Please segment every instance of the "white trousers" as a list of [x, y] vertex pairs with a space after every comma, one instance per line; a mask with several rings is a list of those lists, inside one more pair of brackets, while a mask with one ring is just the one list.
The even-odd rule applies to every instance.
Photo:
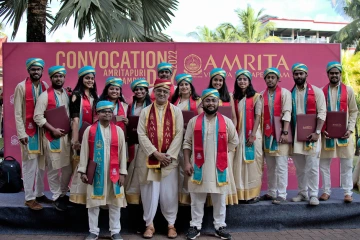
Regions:
[[[120, 233], [121, 227], [120, 221], [121, 211], [120, 207], [119, 207], [112, 205], [108, 205], [109, 207], [109, 230], [111, 233], [111, 235]], [[100, 209], [99, 207], [91, 207], [93, 208], [88, 208], [89, 231], [94, 234], [99, 235], [100, 230], [98, 226], [98, 221]]]
[[[50, 190], [53, 194], [52, 198], [55, 202], [60, 196], [65, 196], [68, 191], [68, 186], [71, 179], [72, 169], [72, 168], [71, 164], [62, 168], [58, 170], [53, 169], [52, 164], [49, 157], [46, 158], [47, 166], [47, 173]], [[61, 176], [59, 176], [60, 171], [61, 169]]]
[[292, 158], [294, 162], [296, 168], [296, 172], [298, 184], [299, 193], [300, 193], [304, 196], [308, 196], [308, 188], [310, 191], [310, 197], [317, 197], [318, 195], [319, 177], [319, 163], [320, 159], [319, 158], [315, 156], [305, 155], [293, 155]]
[[169, 175], [164, 178], [159, 182], [152, 181], [149, 183], [144, 185], [140, 185], [141, 196], [143, 207], [144, 213], [143, 218], [146, 223], [146, 226], [153, 224], [153, 220], [155, 216], [160, 198], [160, 205], [161, 211], [167, 221], [169, 226], [175, 224], [178, 208], [178, 171], [176, 168], [171, 171]]
[[[190, 193], [191, 199], [191, 216], [192, 220], [190, 222], [190, 226], [195, 226], [199, 231], [202, 227], [202, 223], [204, 212], [204, 205], [207, 197], [207, 193], [196, 193], [192, 192]], [[217, 230], [221, 227], [226, 227], [225, 219], [226, 217], [226, 194], [224, 194], [210, 193], [213, 206], [213, 215], [214, 221], [213, 223], [216, 230]]]
[[[353, 187], [352, 177], [353, 159], [340, 158], [341, 178], [341, 186], [344, 190], [344, 195], [348, 195], [352, 196], [352, 191], [351, 191]], [[321, 158], [320, 161], [320, 170], [322, 178], [322, 188], [323, 192], [329, 195], [331, 194], [331, 177], [330, 172], [331, 158]]]
[[44, 170], [39, 169], [38, 164], [39, 157], [32, 159], [23, 159], [22, 162], [22, 168], [23, 180], [25, 196], [25, 201], [28, 201], [36, 199], [36, 197], [40, 197], [44, 195]]
[[288, 156], [266, 156], [267, 171], [268, 183], [268, 194], [276, 199], [277, 195], [277, 191], [278, 192], [278, 196], [283, 198], [286, 199], [287, 193], [286, 191], [288, 183]]

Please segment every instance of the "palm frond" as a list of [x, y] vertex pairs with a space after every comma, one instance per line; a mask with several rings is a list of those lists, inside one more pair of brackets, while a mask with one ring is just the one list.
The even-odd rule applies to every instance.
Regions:
[[359, 33], [360, 25], [360, 19], [357, 19], [347, 25], [341, 29], [335, 34], [331, 36], [330, 41], [331, 42], [343, 43], [342, 44], [342, 48], [346, 48], [351, 45], [352, 45], [358, 41], [360, 37], [360, 31]]
[[5, 25], [9, 24], [13, 26], [13, 31], [11, 37], [13, 39], [14, 39], [18, 31], [21, 20], [27, 8], [27, 0], [0, 0], [0, 17], [5, 21], [6, 21]]

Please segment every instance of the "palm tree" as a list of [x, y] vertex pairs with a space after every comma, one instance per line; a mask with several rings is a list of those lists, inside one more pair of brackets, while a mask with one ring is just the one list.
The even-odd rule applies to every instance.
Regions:
[[196, 29], [198, 30], [195, 32], [191, 32], [186, 35], [188, 37], [192, 37], [201, 42], [217, 42], [218, 37], [216, 36], [216, 32], [211, 30], [206, 26], [200, 27], [199, 25]]
[[356, 48], [355, 53], [360, 51], [360, 44], [359, 40], [360, 36], [360, 1], [356, 0], [357, 1], [343, 0], [331, 0], [333, 6], [338, 13], [351, 21], [352, 22], [344, 27], [338, 32], [331, 37], [330, 42], [341, 42], [344, 49], [350, 46], [355, 44]]
[[[93, 0], [61, 0], [61, 6], [54, 18], [48, 13], [46, 15], [46, 8], [52, 0], [0, 0], [0, 16], [9, 23], [13, 25], [13, 30], [12, 38], [16, 37], [21, 18], [27, 9], [28, 15], [28, 19], [27, 24], [39, 24], [38, 28], [28, 28], [27, 41], [36, 41], [41, 40], [45, 41], [45, 31], [46, 21], [50, 28], [50, 32], [54, 32], [60, 27], [68, 24], [69, 20], [73, 17], [75, 21], [74, 28], [78, 28], [78, 36], [81, 40], [87, 32], [93, 34], [96, 41], [116, 41], [120, 42], [149, 41], [169, 41], [168, 37], [160, 32], [171, 23], [170, 16], [174, 16], [172, 11], [176, 9], [178, 1], [174, 0]], [[44, 38], [34, 38], [35, 32]], [[32, 11], [31, 6], [38, 7], [36, 11]], [[33, 19], [31, 15], [37, 15]], [[39, 23], [35, 22], [39, 19]]]
[[238, 35], [238, 39], [240, 39], [244, 42], [252, 43], [261, 42], [281, 42], [280, 37], [270, 36], [270, 32], [276, 29], [275, 24], [271, 23], [263, 24], [260, 19], [265, 9], [261, 9], [257, 14], [254, 9], [249, 5], [248, 5], [246, 10], [237, 9], [236, 12], [240, 21], [241, 25], [237, 27], [229, 23], [224, 23], [219, 26], [225, 29], [230, 29], [234, 34]]

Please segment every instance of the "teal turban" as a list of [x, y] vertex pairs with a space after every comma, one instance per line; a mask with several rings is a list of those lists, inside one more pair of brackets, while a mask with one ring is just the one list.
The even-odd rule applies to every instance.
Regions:
[[240, 69], [236, 71], [235, 76], [236, 74], [236, 79], [241, 75], [245, 75], [250, 81], [252, 80], [252, 76], [251, 72], [245, 69]]
[[33, 66], [37, 66], [43, 68], [45, 64], [45, 63], [42, 59], [38, 58], [29, 58], [28, 60], [27, 58], [26, 65], [27, 69], [31, 68]]
[[210, 75], [210, 79], [212, 79], [215, 75], [219, 75], [225, 79], [226, 77], [226, 71], [224, 69], [220, 68], [215, 68], [211, 70]]
[[332, 61], [328, 63], [327, 66], [326, 71], [328, 72], [333, 68], [337, 68], [341, 73], [342, 71], [342, 67], [341, 63], [340, 63], [336, 61]]
[[158, 72], [161, 71], [167, 70], [171, 72], [172, 74], [172, 64], [166, 62], [162, 62], [158, 64], [157, 68]]
[[185, 80], [183, 81], [185, 81], [191, 84], [192, 84], [193, 79], [191, 75], [190, 74], [182, 73], [180, 74], [178, 74], [175, 79], [178, 85], [181, 81]]
[[264, 79], [265, 79], [267, 75], [271, 73], [275, 74], [279, 79], [280, 77], [280, 72], [277, 68], [273, 67], [269, 68], [267, 68], [264, 72]]
[[138, 78], [140, 79], [135, 79], [131, 84], [130, 86], [132, 91], [134, 91], [136, 87], [144, 87], [148, 88], [149, 86], [149, 84], [146, 79], [142, 78]]
[[218, 98], [220, 98], [220, 95], [217, 89], [212, 88], [208, 88], [208, 89], [203, 90], [201, 98], [203, 100], [208, 97], [210, 96]]
[[105, 87], [106, 86], [110, 84], [114, 86], [122, 87], [123, 83], [123, 80], [120, 78], [118, 78], [111, 76], [109, 77], [108, 77], [105, 83]]
[[105, 109], [109, 109], [113, 110], [114, 108], [114, 104], [112, 102], [105, 100], [103, 101], [99, 101], [96, 105], [96, 111], [99, 111]]
[[94, 74], [94, 77], [96, 72], [95, 70], [96, 69], [91, 66], [85, 66], [81, 68], [80, 68], [78, 72], [78, 76], [79, 78], [83, 76], [91, 73]]
[[50, 77], [51, 78], [54, 74], [59, 73], [65, 75], [66, 75], [67, 71], [66, 70], [63, 66], [53, 66], [48, 69], [48, 73]]
[[303, 71], [307, 73], [308, 72], [308, 68], [305, 64], [301, 63], [295, 63], [292, 67], [292, 72], [297, 71]]

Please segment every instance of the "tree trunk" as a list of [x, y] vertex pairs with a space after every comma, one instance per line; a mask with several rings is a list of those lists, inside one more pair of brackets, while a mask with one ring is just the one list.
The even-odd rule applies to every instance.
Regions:
[[27, 19], [27, 42], [46, 42], [46, 12], [47, 0], [28, 0]]
[[359, 135], [358, 131], [357, 124], [355, 124], [355, 156], [359, 156], [359, 148], [357, 144], [357, 142], [359, 139]]

